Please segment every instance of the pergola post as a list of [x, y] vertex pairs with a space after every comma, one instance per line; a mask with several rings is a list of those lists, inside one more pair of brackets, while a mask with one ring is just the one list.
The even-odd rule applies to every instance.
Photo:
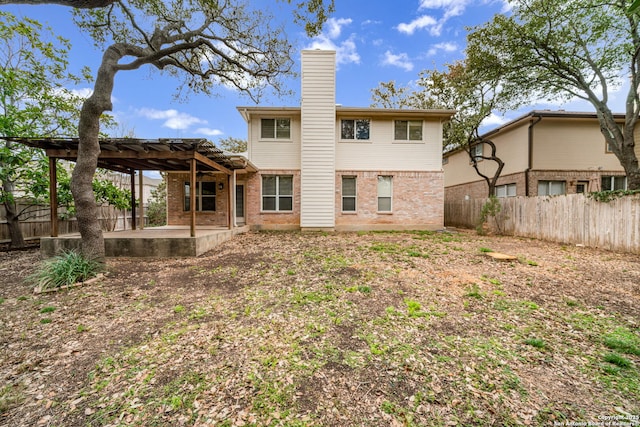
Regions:
[[57, 194], [57, 162], [55, 157], [49, 157], [49, 183], [50, 205], [50, 237], [58, 237], [58, 216], [57, 207], [58, 203]]
[[139, 211], [139, 225], [141, 230], [145, 229], [144, 228], [144, 204], [143, 199], [144, 193], [143, 172], [141, 169], [139, 172], [139, 198], [140, 202]]
[[195, 238], [196, 234], [195, 232], [196, 214], [196, 159], [192, 158], [190, 161], [190, 218], [190, 236]]
[[[136, 231], [136, 199], [135, 194], [136, 196], [135, 187], [135, 170], [131, 169], [130, 173], [131, 181], [131, 199], [132, 221], [132, 225], [131, 229]], [[126, 219], [125, 217], [125, 221], [126, 223]]]
[[235, 187], [235, 183], [231, 175], [227, 175], [228, 200], [228, 219], [229, 217], [228, 228], [231, 230], [234, 226], [234, 222], [235, 212], [233, 200], [234, 200]]

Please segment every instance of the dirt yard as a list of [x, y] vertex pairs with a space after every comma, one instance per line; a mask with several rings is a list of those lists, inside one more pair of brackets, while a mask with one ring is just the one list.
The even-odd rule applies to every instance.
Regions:
[[[107, 277], [96, 283], [57, 293], [37, 294], [24, 280], [40, 262], [38, 251], [0, 252], [0, 426], [353, 426], [568, 425], [579, 422], [640, 422], [640, 256], [517, 238], [483, 237], [467, 231], [448, 233], [377, 233], [343, 234], [251, 233], [237, 237], [198, 259], [109, 259]], [[518, 257], [511, 261], [497, 261], [486, 255], [490, 250]]]

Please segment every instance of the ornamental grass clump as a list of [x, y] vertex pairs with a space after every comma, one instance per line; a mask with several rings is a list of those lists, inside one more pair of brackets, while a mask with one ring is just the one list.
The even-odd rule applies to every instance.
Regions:
[[76, 283], [85, 281], [96, 276], [103, 269], [103, 265], [97, 261], [85, 257], [80, 253], [73, 251], [66, 251], [59, 255], [44, 261], [36, 271], [26, 279], [41, 290], [58, 288]]

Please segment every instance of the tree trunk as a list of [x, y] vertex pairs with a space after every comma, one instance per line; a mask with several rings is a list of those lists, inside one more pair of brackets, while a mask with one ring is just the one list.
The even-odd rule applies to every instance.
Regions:
[[625, 141], [621, 150], [620, 161], [624, 169], [627, 176], [627, 188], [630, 190], [640, 190], [640, 169], [638, 159], [634, 149], [635, 145], [633, 136], [630, 137], [631, 141]]
[[[13, 198], [15, 191], [15, 187], [14, 182], [6, 178], [2, 183], [2, 189], [5, 194], [9, 196], [4, 202], [7, 224], [9, 231], [11, 240], [10, 247], [13, 248], [21, 248], [25, 246], [25, 242], [19, 223], [19, 216], [17, 212], [17, 208]], [[7, 141], [6, 146], [11, 150], [13, 146], [13, 142]]]
[[[16, 203], [12, 201], [5, 201], [4, 205], [6, 213], [6, 218], [11, 240], [10, 247], [13, 248], [21, 248], [25, 246], [25, 241], [19, 223], [19, 216], [17, 213]], [[8, 181], [4, 181], [2, 186], [5, 193], [12, 194], [14, 189], [13, 182]]]
[[83, 255], [89, 258], [104, 262], [105, 252], [103, 235], [92, 185], [93, 178], [97, 167], [97, 163], [100, 152], [99, 137], [99, 123], [101, 115], [112, 108], [111, 99], [117, 63], [122, 56], [117, 46], [111, 46], [105, 52], [97, 75], [93, 93], [82, 105], [78, 130], [79, 138], [78, 157], [72, 174], [71, 189], [74, 199], [79, 230], [81, 235], [81, 250]]

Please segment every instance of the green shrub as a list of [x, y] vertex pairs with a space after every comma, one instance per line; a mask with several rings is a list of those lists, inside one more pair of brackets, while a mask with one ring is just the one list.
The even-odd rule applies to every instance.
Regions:
[[485, 235], [485, 225], [488, 221], [489, 217], [493, 217], [497, 228], [498, 234], [501, 234], [502, 232], [497, 216], [501, 211], [502, 207], [499, 200], [496, 196], [492, 195], [488, 199], [482, 207], [480, 217], [478, 222], [476, 226], [476, 232], [481, 235]]
[[85, 257], [80, 253], [73, 251], [67, 251], [59, 255], [50, 259], [43, 261], [39, 268], [31, 275], [26, 279], [42, 289], [48, 289], [57, 288], [68, 285], [87, 280], [96, 276], [102, 270], [103, 265], [97, 261]]

